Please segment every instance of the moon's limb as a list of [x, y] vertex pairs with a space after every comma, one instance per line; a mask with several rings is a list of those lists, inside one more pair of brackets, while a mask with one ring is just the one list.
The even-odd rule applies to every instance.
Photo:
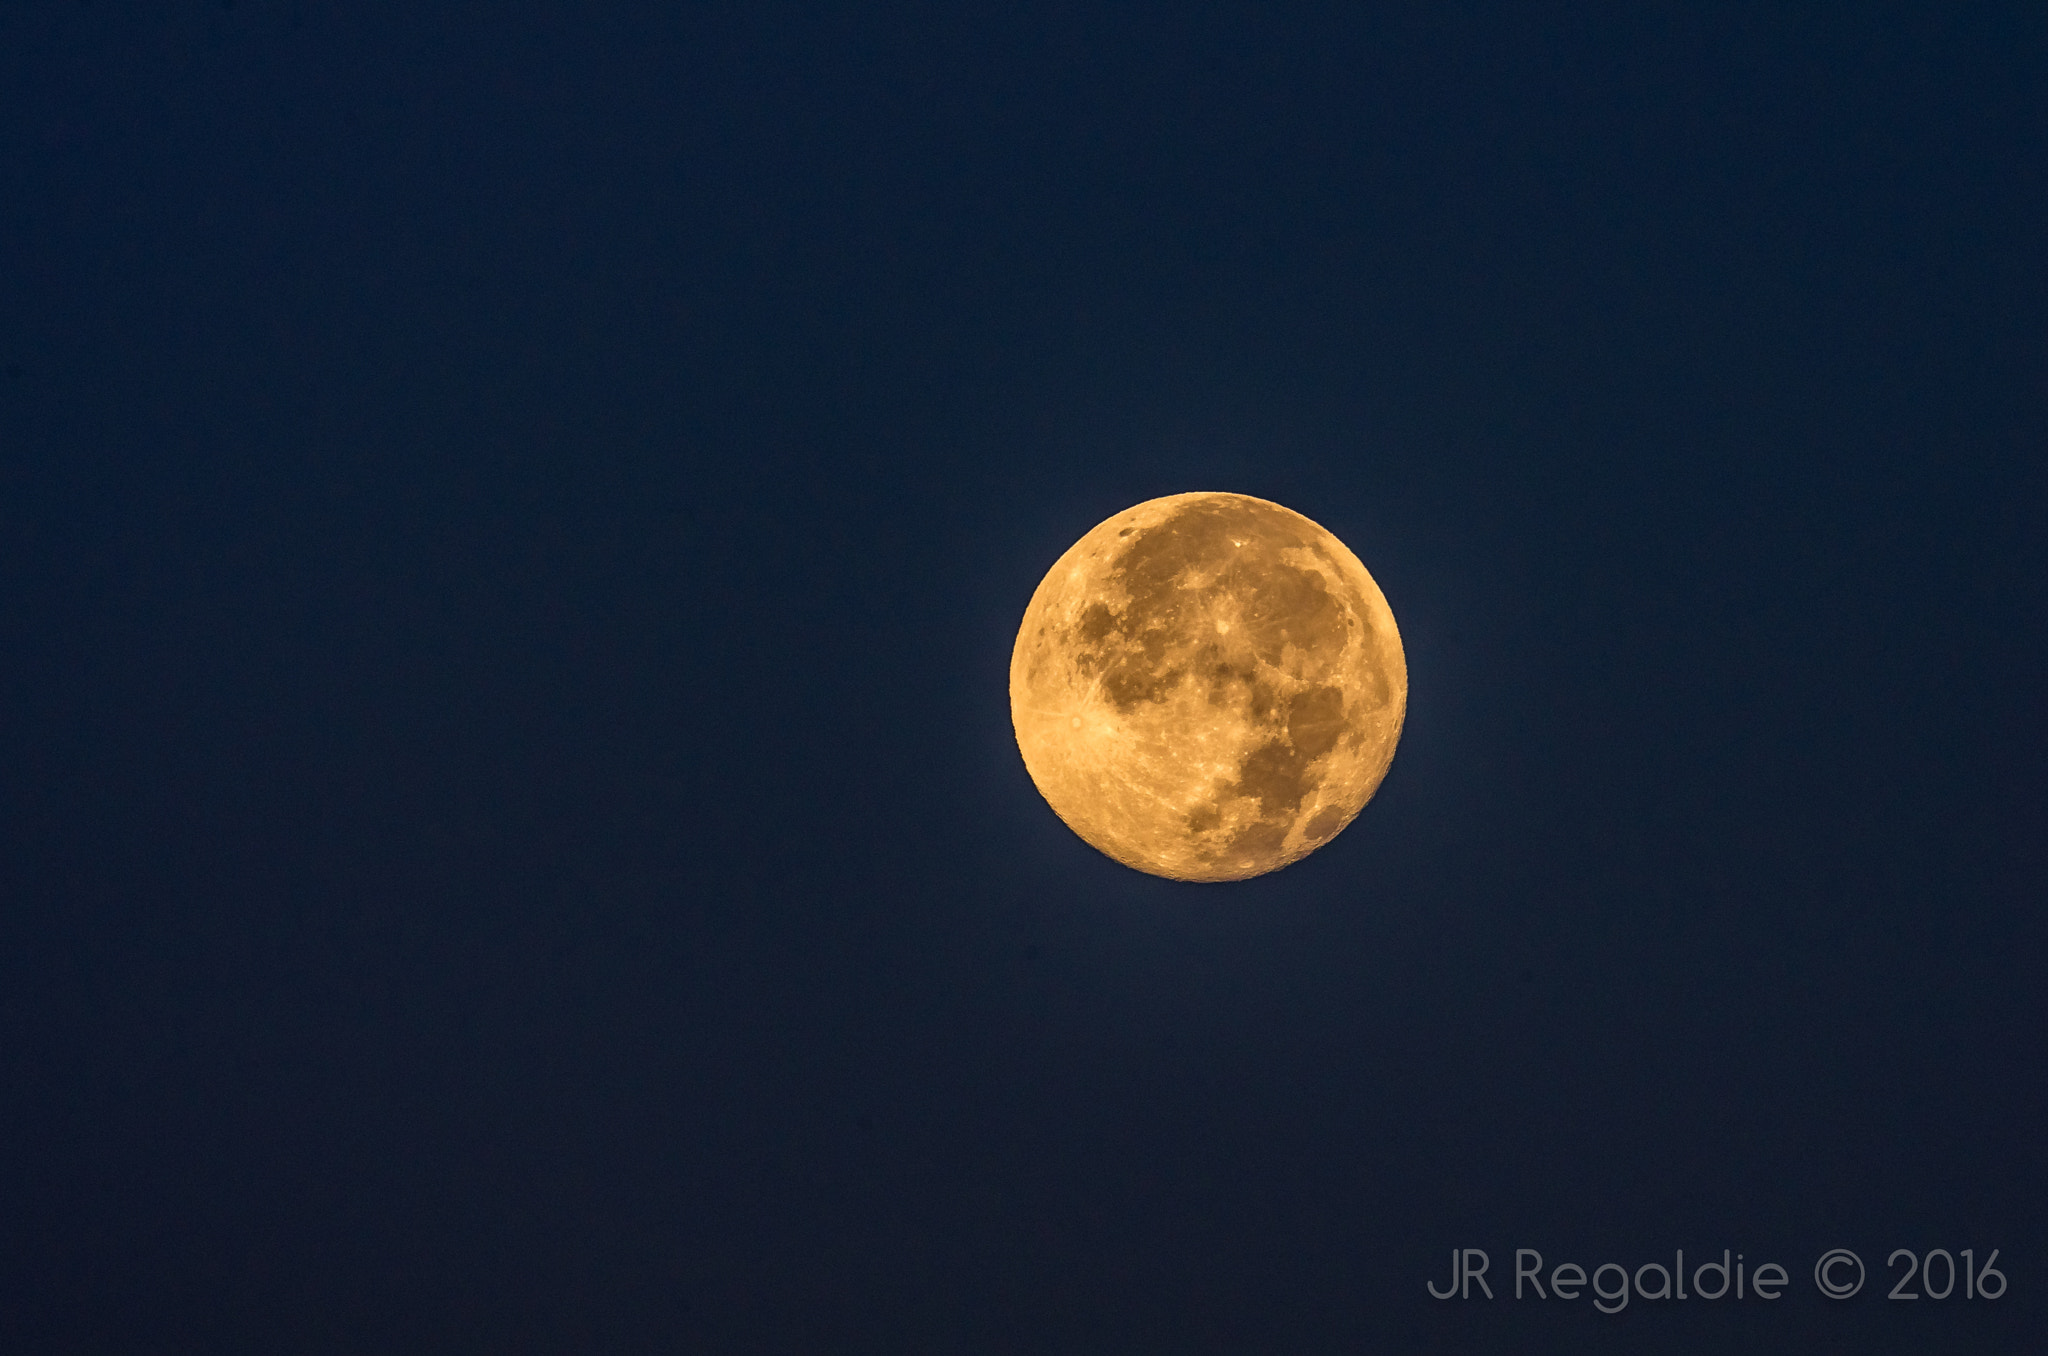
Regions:
[[1390, 764], [1405, 713], [1407, 676], [1398, 630], [1382, 594], [1357, 557], [1326, 529], [1280, 505], [1242, 495], [1196, 492], [1147, 501], [1100, 523], [1065, 553], [1041, 581], [1026, 611], [1013, 652], [1010, 681], [1013, 723], [1028, 772], [1054, 810], [1086, 841], [1127, 866], [1170, 878], [1195, 881], [1243, 879], [1288, 865], [1335, 836], [1371, 798]]

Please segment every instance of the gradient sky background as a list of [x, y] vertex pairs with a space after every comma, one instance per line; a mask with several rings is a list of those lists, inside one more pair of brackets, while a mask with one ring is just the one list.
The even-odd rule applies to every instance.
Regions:
[[[2023, 1352], [2046, 1330], [2048, 603], [2048, 19], [2038, 5], [621, 5], [15, 2], [0, 6], [0, 1348], [19, 1353]], [[1181, 887], [1121, 869], [1065, 831], [1027, 781], [1007, 724], [1007, 652], [1030, 590], [1068, 543], [1131, 502], [1194, 488], [1274, 498], [1332, 528], [1373, 570], [1403, 627], [1413, 689], [1406, 735], [1381, 794], [1335, 843], [1280, 874], [1237, 886]], [[1777, 1305], [1432, 1302], [1454, 1244], [1596, 1264], [1742, 1251], [1793, 1276]], [[2000, 1247], [2004, 1300], [1885, 1303], [1885, 1254]], [[1863, 1254], [1873, 1282], [1844, 1305], [1815, 1294], [1812, 1259], [1838, 1244]]]

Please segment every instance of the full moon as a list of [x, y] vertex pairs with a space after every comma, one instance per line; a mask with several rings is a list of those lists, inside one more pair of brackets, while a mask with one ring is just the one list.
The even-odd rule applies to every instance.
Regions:
[[1081, 838], [1126, 866], [1179, 881], [1227, 881], [1261, 875], [1297, 861], [1341, 832], [1374, 794], [1391, 762], [1405, 713], [1408, 678], [1393, 614], [1370, 574], [1346, 545], [1319, 524], [1276, 503], [1231, 493], [1189, 493], [1148, 500], [1099, 524], [1063, 554], [1036, 588], [1016, 638], [1009, 674], [1013, 725], [1027, 771], [1052, 808]]

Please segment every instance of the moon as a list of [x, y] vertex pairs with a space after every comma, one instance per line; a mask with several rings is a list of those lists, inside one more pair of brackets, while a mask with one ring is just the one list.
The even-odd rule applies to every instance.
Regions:
[[1335, 535], [1280, 504], [1238, 494], [1205, 492], [1151, 499], [1101, 522], [1063, 554], [1037, 586], [1018, 631], [1009, 672], [1013, 727], [1028, 773], [1053, 810], [1085, 841], [1128, 867], [1181, 881], [1236, 881], [1286, 867], [1335, 837], [1372, 797], [1389, 767], [1404, 719], [1408, 686], [1403, 649], [1391, 610], [1364, 565]]

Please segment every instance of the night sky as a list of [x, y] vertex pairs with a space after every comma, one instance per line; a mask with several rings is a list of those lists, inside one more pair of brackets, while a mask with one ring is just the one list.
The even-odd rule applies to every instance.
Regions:
[[[2048, 14], [2038, 4], [527, 4], [13, 0], [0, 6], [0, 1349], [10, 1353], [768, 1353], [2027, 1352], [2048, 1346]], [[1378, 579], [1407, 645], [1411, 705], [1388, 780], [1352, 827], [1304, 862], [1245, 884], [1181, 885], [1121, 868], [1066, 830], [1028, 780], [1008, 722], [1009, 647], [1039, 577], [1089, 527], [1140, 500], [1197, 489], [1271, 498], [1331, 528]], [[1784, 1266], [1781, 1299], [1653, 1300], [1638, 1268], [1679, 1250]], [[1889, 1301], [1895, 1250], [1999, 1253], [2003, 1298]], [[1626, 1309], [1511, 1294], [1516, 1249], [1638, 1276]], [[1494, 1299], [1433, 1300], [1464, 1247], [1487, 1251]], [[1842, 1246], [1869, 1268], [1855, 1298], [1824, 1299], [1812, 1267]]]

